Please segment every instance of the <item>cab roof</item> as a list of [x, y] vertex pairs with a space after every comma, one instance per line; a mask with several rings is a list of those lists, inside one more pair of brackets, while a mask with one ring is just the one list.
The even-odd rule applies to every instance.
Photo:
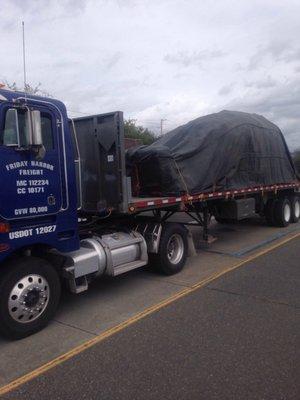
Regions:
[[27, 100], [37, 101], [41, 101], [49, 103], [55, 106], [61, 110], [62, 112], [66, 113], [66, 108], [63, 102], [59, 101], [59, 100], [47, 97], [39, 96], [30, 94], [20, 91], [16, 91], [6, 88], [0, 87], [0, 102], [6, 101], [10, 101], [11, 102], [21, 98], [27, 98]]

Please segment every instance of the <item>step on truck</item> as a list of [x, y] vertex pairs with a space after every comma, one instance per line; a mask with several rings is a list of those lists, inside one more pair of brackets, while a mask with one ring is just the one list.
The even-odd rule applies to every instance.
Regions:
[[76, 294], [86, 291], [91, 281], [104, 275], [112, 277], [149, 264], [159, 272], [169, 275], [177, 273], [183, 268], [188, 254], [189, 234], [186, 224], [168, 221], [170, 217], [177, 212], [187, 213], [196, 223], [203, 227], [203, 240], [209, 241], [208, 225], [213, 216], [219, 223], [243, 219], [259, 213], [270, 225], [285, 226], [300, 219], [300, 206], [298, 194], [300, 185], [298, 181], [264, 186], [169, 197], [134, 198], [131, 194], [131, 179], [126, 175], [123, 118], [122, 112], [114, 112], [73, 119], [69, 119], [64, 104], [56, 100], [0, 89], [0, 177], [1, 181], [0, 210], [0, 334], [13, 339], [20, 339], [40, 330], [53, 318], [59, 303], [62, 284], [66, 283], [71, 292]]

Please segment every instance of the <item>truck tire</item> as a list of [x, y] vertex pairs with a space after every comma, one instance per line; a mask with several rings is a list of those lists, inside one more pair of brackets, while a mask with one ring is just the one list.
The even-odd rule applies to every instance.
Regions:
[[299, 196], [292, 196], [290, 197], [291, 209], [291, 223], [295, 223], [299, 221], [300, 217], [300, 200]]
[[187, 229], [183, 225], [175, 223], [166, 223], [163, 227], [159, 245], [158, 254], [151, 254], [151, 263], [156, 270], [161, 273], [165, 275], [172, 275], [177, 273], [181, 271], [185, 264], [187, 256], [188, 250]]
[[270, 226], [274, 226], [276, 225], [275, 216], [275, 211], [274, 213], [276, 201], [279, 201], [276, 199], [268, 199], [268, 200], [265, 206], [264, 214], [268, 225]]
[[26, 257], [7, 264], [1, 272], [0, 277], [0, 334], [11, 339], [21, 339], [43, 329], [53, 317], [59, 303], [61, 288], [60, 279], [55, 269], [45, 260], [33, 257]]
[[282, 227], [287, 227], [291, 221], [292, 211], [290, 200], [286, 197], [281, 197], [275, 202], [274, 209], [274, 216], [275, 226]]

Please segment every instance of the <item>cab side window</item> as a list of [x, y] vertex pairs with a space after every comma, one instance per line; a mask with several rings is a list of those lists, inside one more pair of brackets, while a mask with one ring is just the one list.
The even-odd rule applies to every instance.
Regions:
[[16, 116], [17, 110], [13, 109], [8, 109], [5, 116], [5, 121], [3, 135], [1, 144], [8, 146], [17, 146], [19, 142], [18, 131], [19, 131]]

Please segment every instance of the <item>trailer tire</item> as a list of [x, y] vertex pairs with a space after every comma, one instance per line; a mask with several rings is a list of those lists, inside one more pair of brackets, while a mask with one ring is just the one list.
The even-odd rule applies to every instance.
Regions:
[[274, 216], [275, 226], [282, 227], [287, 227], [291, 221], [292, 212], [290, 200], [286, 197], [281, 197], [275, 202], [274, 209]]
[[291, 209], [291, 223], [296, 223], [299, 221], [300, 217], [300, 197], [295, 195], [290, 197]]
[[270, 226], [274, 226], [276, 225], [275, 214], [275, 207], [277, 199], [268, 199], [268, 200], [265, 206], [264, 214], [268, 225]]
[[51, 264], [45, 260], [34, 257], [27, 257], [25, 258], [20, 258], [6, 264], [0, 275], [0, 291], [1, 295], [0, 300], [0, 334], [10, 339], [20, 339], [28, 336], [43, 329], [53, 317], [56, 311], [59, 302], [61, 290], [61, 284], [58, 274]]
[[161, 273], [165, 275], [172, 275], [177, 273], [181, 271], [185, 264], [188, 252], [188, 240], [187, 238], [188, 234], [187, 230], [183, 225], [175, 223], [166, 223], [163, 227], [159, 245], [158, 254], [151, 254], [151, 263], [156, 270]]

